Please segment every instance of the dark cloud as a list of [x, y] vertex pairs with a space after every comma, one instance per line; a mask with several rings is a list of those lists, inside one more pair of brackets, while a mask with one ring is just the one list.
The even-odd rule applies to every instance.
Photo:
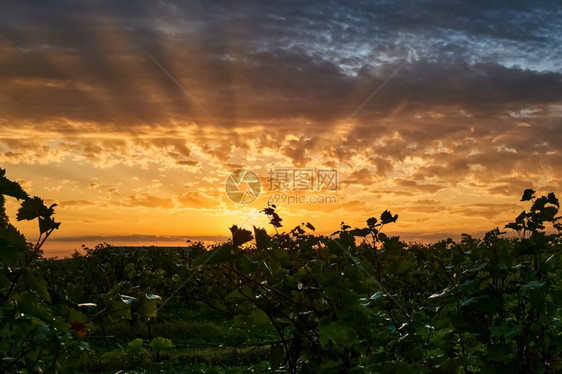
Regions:
[[373, 176], [368, 168], [362, 168], [354, 171], [347, 178], [340, 182], [341, 185], [354, 185], [352, 184], [361, 185], [371, 185]]
[[[168, 123], [170, 119], [193, 119], [210, 124], [203, 114], [147, 57], [150, 52], [226, 126], [242, 126], [249, 120], [307, 118], [322, 124], [344, 118], [407, 57], [409, 62], [382, 94], [361, 112], [363, 116], [380, 115], [405, 102], [409, 111], [436, 105], [455, 106], [473, 113], [496, 113], [507, 108], [560, 102], [562, 89], [561, 67], [552, 65], [546, 72], [544, 64], [555, 63], [561, 28], [556, 20], [561, 11], [545, 3], [531, 4], [520, 2], [503, 4], [430, 1], [394, 3], [384, 2], [285, 2], [281, 5], [252, 1], [228, 4], [217, 2], [171, 4], [146, 2], [93, 3], [71, 3], [60, 1], [47, 4], [11, 3], [3, 10], [0, 46], [5, 57], [0, 65], [3, 79], [0, 104], [6, 117], [38, 120], [67, 118], [107, 124], [127, 120], [127, 127], [137, 123]], [[542, 60], [534, 63], [533, 56], [543, 56]], [[517, 67], [519, 61], [528, 62], [526, 66]]]

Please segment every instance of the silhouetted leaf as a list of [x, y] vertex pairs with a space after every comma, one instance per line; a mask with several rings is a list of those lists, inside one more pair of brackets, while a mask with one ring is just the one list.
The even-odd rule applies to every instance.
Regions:
[[282, 218], [276, 213], [272, 213], [271, 215], [270, 222], [273, 226], [278, 228], [281, 227], [282, 227], [281, 220], [282, 222]]
[[372, 218], [367, 219], [367, 221], [366, 221], [369, 228], [373, 229], [375, 226], [376, 228], [377, 220], [375, 217], [370, 217]]
[[545, 196], [541, 196], [541, 197], [535, 200], [531, 207], [531, 211], [539, 211], [543, 209], [548, 202], [547, 198]]
[[504, 226], [504, 228], [507, 228], [512, 229], [516, 231], [521, 231], [523, 228], [523, 226], [516, 223], [509, 223]]
[[9, 225], [5, 228], [0, 228], [0, 258], [7, 266], [13, 266], [17, 263], [17, 259], [22, 259], [27, 249], [27, 243], [25, 238], [13, 225]]
[[547, 202], [554, 205], [559, 208], [560, 208], [558, 199], [556, 197], [554, 193], [549, 193], [547, 197]]
[[275, 213], [275, 212], [274, 208], [270, 207], [266, 208], [262, 211], [267, 215], [271, 215]]
[[20, 207], [17, 213], [17, 221], [26, 220], [32, 220], [45, 215], [47, 209], [44, 204], [42, 199], [38, 197], [32, 197], [34, 198], [27, 199], [22, 202]]
[[254, 226], [254, 234], [256, 242], [256, 246], [258, 250], [263, 250], [269, 247], [270, 243], [270, 238], [265, 229], [261, 228], [258, 228]]
[[234, 247], [238, 247], [243, 244], [252, 240], [253, 238], [252, 233], [248, 230], [240, 228], [239, 228], [235, 225], [233, 225], [230, 229], [233, 239], [233, 245]]
[[398, 215], [394, 215], [394, 216], [387, 210], [385, 210], [381, 215], [380, 219], [382, 224], [386, 224], [396, 222], [398, 217]]
[[40, 233], [44, 233], [49, 231], [52, 230], [57, 229], [60, 227], [60, 223], [53, 221], [55, 220], [51, 217], [43, 218], [44, 217], [39, 217], [39, 225]]
[[5, 177], [5, 170], [0, 168], [0, 195], [5, 195], [13, 197], [22, 200], [27, 199], [28, 195], [22, 188], [18, 183], [10, 180]]
[[525, 219], [527, 216], [526, 212], [524, 211], [523, 210], [515, 220], [516, 223], [520, 225], [524, 224], [525, 220]]
[[356, 229], [350, 230], [350, 234], [357, 236], [364, 237], [370, 234], [373, 231], [369, 228], [364, 228], [362, 229]]
[[549, 206], [544, 208], [541, 214], [542, 214], [542, 218], [546, 221], [552, 221], [558, 212], [558, 208], [557, 208], [553, 206]]
[[521, 201], [528, 201], [535, 197], [534, 196], [535, 191], [532, 189], [526, 189], [523, 194]]

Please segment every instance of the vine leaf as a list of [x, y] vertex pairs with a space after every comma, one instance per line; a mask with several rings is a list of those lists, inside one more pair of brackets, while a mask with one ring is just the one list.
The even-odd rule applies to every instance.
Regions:
[[318, 329], [320, 342], [322, 346], [326, 347], [329, 345], [330, 341], [336, 349], [340, 349], [343, 350], [344, 348], [349, 346], [356, 341], [357, 337], [356, 333], [354, 329], [346, 325], [339, 322], [332, 322], [327, 324], [319, 326]]
[[265, 229], [254, 226], [254, 233], [256, 242], [256, 246], [258, 250], [263, 250], [269, 247], [270, 243], [270, 238]]
[[253, 239], [252, 233], [248, 230], [240, 228], [237, 227], [239, 226], [233, 225], [230, 229], [233, 239], [233, 245], [235, 248], [240, 246], [241, 245], [250, 241]]
[[0, 169], [0, 195], [5, 195], [13, 197], [19, 200], [24, 200], [28, 198], [28, 195], [22, 188], [18, 183], [10, 180], [5, 177], [5, 169]]
[[231, 260], [234, 256], [232, 249], [232, 244], [226, 243], [212, 250], [210, 250], [197, 257], [194, 261], [194, 265], [212, 265], [223, 262]]
[[380, 219], [382, 224], [386, 224], [396, 222], [398, 218], [398, 214], [393, 216], [390, 211], [386, 210], [381, 214], [381, 215]]
[[276, 370], [280, 367], [283, 362], [285, 358], [285, 350], [282, 344], [273, 344], [271, 347], [270, 363], [272, 370]]
[[532, 189], [526, 189], [523, 194], [521, 201], [528, 201], [535, 197], [534, 196], [535, 191]]

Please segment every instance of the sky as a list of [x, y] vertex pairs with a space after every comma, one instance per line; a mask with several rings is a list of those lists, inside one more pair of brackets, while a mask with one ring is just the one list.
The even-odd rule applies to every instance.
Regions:
[[[228, 236], [230, 225], [268, 227], [267, 218], [259, 211], [275, 201], [286, 230], [302, 222], [311, 222], [320, 234], [335, 232], [342, 221], [356, 227], [387, 208], [400, 217], [387, 232], [405, 240], [427, 242], [468, 233], [476, 236], [511, 221], [526, 205], [519, 200], [525, 187], [542, 193], [562, 191], [562, 7], [553, 1], [270, 1], [207, 1], [176, 2], [132, 1], [107, 2], [93, 1], [8, 2], [0, 15], [0, 165], [31, 194], [56, 204], [56, 217], [63, 223], [46, 248], [47, 256], [97, 243], [180, 245], [187, 240], [217, 240]], [[257, 176], [260, 188], [258, 198], [243, 205], [231, 199], [229, 187], [246, 191], [252, 180], [227, 184], [230, 173], [240, 169]], [[335, 173], [338, 185], [319, 186], [319, 172]], [[30, 239], [37, 236], [35, 222], [17, 224]], [[303, 176], [312, 176], [311, 189], [302, 189]], [[282, 186], [274, 181], [289, 176], [291, 182]], [[16, 201], [9, 201], [8, 210], [15, 214]]]

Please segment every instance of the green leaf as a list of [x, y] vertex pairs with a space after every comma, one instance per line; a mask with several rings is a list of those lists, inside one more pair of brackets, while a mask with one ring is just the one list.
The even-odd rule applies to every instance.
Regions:
[[531, 281], [520, 285], [520, 290], [530, 290], [539, 289], [545, 286], [545, 283], [536, 281]]
[[127, 348], [127, 352], [131, 354], [136, 354], [140, 353], [143, 349], [143, 340], [139, 338], [136, 338], [128, 343]]
[[256, 325], [268, 325], [270, 324], [270, 320], [266, 313], [262, 310], [261, 309], [257, 309], [252, 312], [251, 316], [252, 322]]
[[251, 274], [256, 271], [257, 268], [259, 264], [259, 262], [251, 259], [249, 256], [238, 256], [235, 261], [236, 261], [236, 265], [239, 270], [242, 274], [248, 275]]
[[485, 269], [488, 265], [488, 263], [484, 262], [486, 263], [482, 263], [475, 267], [471, 269], [466, 270], [463, 272], [475, 273], [479, 272]]
[[111, 302], [108, 308], [107, 307], [108, 316], [111, 320], [128, 319], [132, 319], [130, 306], [124, 301], [122, 299], [118, 299]]
[[324, 325], [320, 325], [318, 328], [320, 342], [323, 347], [328, 347], [331, 342], [336, 350], [343, 350], [347, 347], [350, 347], [357, 339], [356, 333], [354, 329], [340, 322], [331, 322]]
[[39, 276], [37, 276], [28, 268], [24, 268], [22, 275], [23, 280], [27, 287], [37, 292], [40, 297], [44, 300], [50, 302], [51, 300], [49, 293], [47, 289], [47, 285], [44, 279]]
[[388, 269], [391, 274], [398, 275], [406, 272], [413, 268], [415, 265], [412, 263], [402, 258], [401, 258], [396, 261], [391, 262], [388, 268]]
[[157, 303], [161, 300], [161, 296], [150, 294], [144, 294], [140, 299], [137, 307], [139, 315], [143, 318], [148, 319], [153, 318], [157, 316]]
[[234, 258], [233, 249], [231, 244], [227, 243], [220, 246], [201, 255], [194, 260], [194, 265], [212, 265], [223, 262], [228, 261]]
[[67, 318], [67, 322], [70, 323], [71, 329], [75, 331], [78, 335], [82, 336], [86, 335], [87, 331], [93, 328], [93, 323], [89, 321], [89, 318], [83, 313], [75, 309], [70, 309]]
[[174, 347], [174, 346], [173, 342], [169, 339], [161, 337], [155, 337], [150, 343], [150, 347], [157, 351], [161, 351], [168, 350]]
[[107, 352], [105, 352], [102, 356], [102, 362], [111, 363], [118, 363], [118, 364], [123, 362], [125, 358], [125, 353], [123, 349], [124, 348], [118, 348], [111, 351]]
[[285, 358], [285, 350], [282, 344], [273, 344], [271, 347], [270, 362], [271, 368], [272, 370], [276, 370], [280, 367], [283, 362]]
[[36, 292], [28, 291], [24, 291], [19, 297], [17, 302], [19, 309], [22, 313], [32, 315], [36, 317], [40, 318], [45, 321], [49, 321], [52, 317], [51, 313], [47, 307], [40, 299]]
[[0, 258], [3, 263], [9, 266], [15, 266], [19, 260], [22, 260], [27, 250], [27, 243], [25, 238], [13, 225], [9, 225], [5, 228], [0, 228]]
[[498, 325], [490, 327], [491, 337], [504, 337], [508, 339], [511, 339], [520, 335], [523, 330], [522, 326], [502, 321]]
[[31, 341], [35, 344], [40, 345], [44, 344], [49, 339], [49, 335], [51, 335], [51, 330], [47, 324], [36, 319], [33, 319], [33, 327], [30, 333], [31, 337]]

